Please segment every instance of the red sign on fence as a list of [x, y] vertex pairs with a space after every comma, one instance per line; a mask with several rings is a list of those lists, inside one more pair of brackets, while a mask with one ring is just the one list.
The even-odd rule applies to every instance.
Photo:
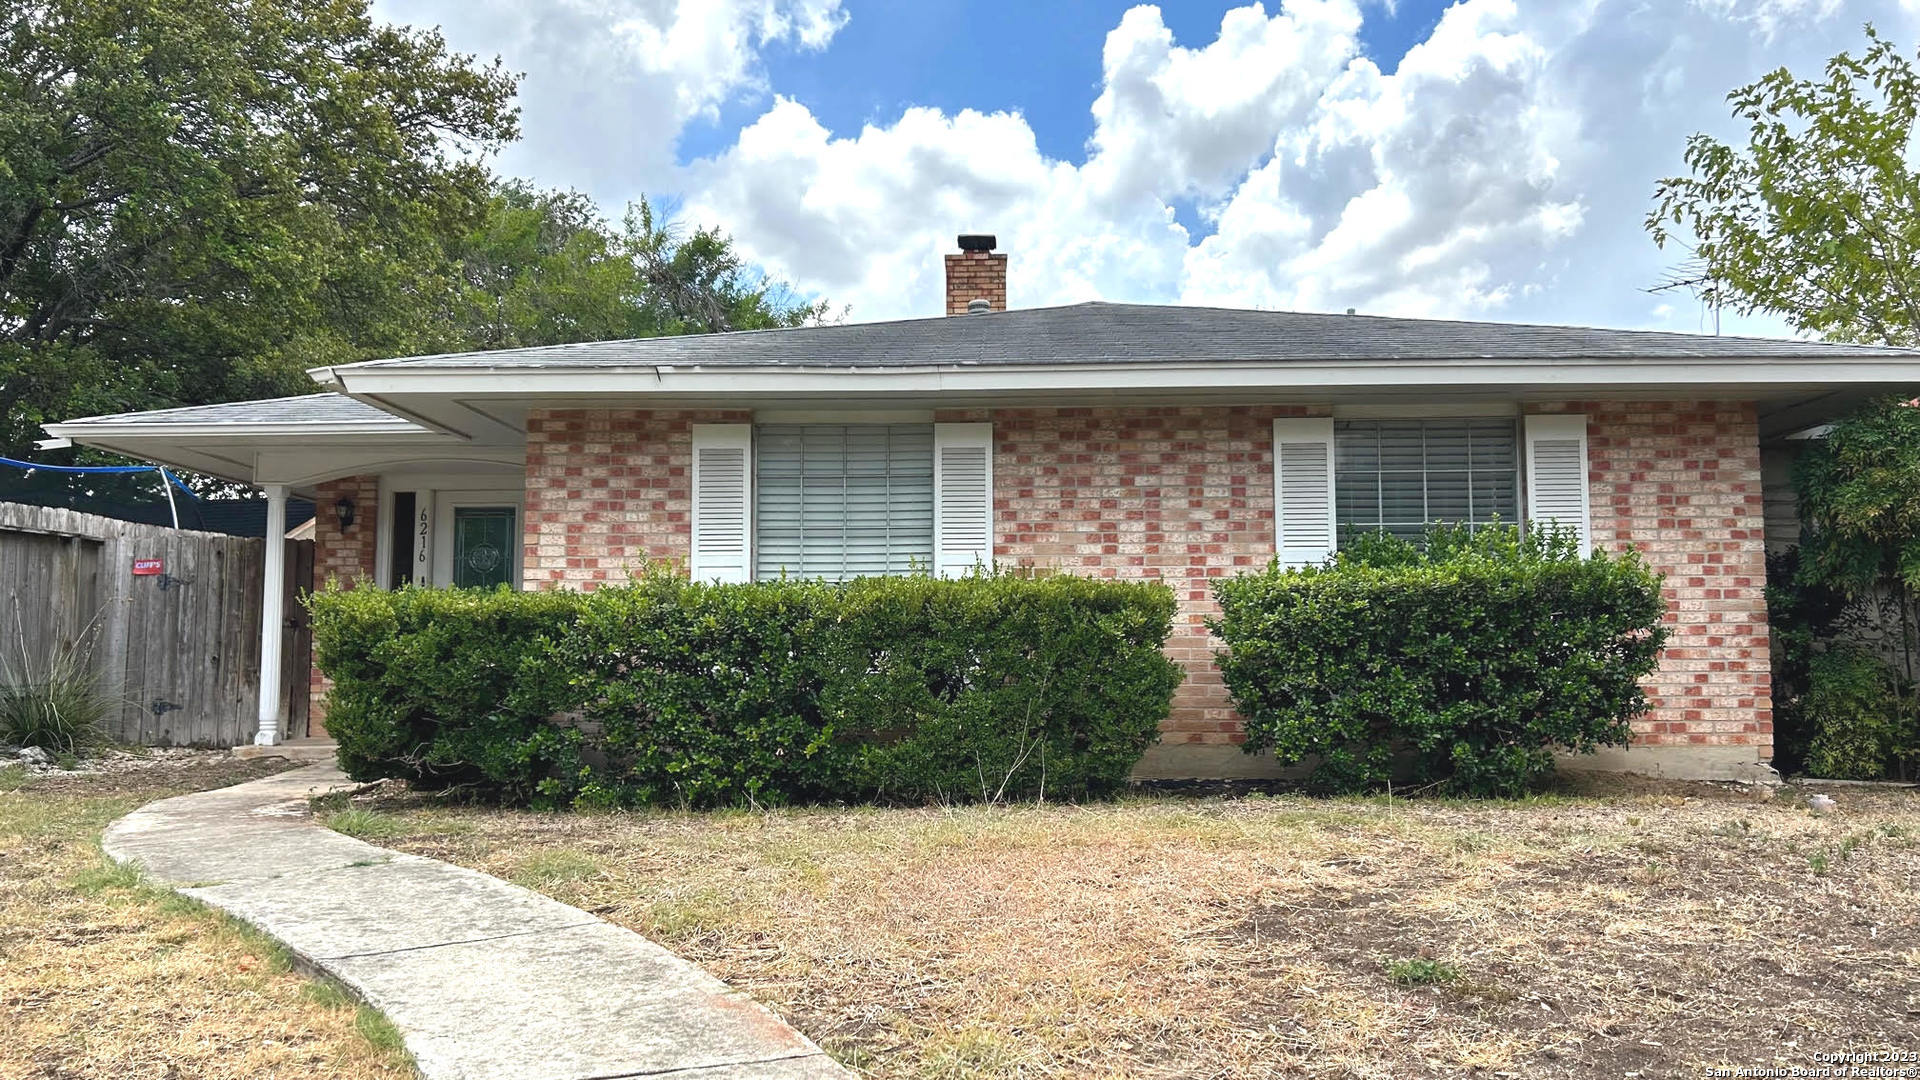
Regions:
[[132, 565], [132, 574], [137, 575], [160, 575], [163, 571], [163, 559], [134, 559]]

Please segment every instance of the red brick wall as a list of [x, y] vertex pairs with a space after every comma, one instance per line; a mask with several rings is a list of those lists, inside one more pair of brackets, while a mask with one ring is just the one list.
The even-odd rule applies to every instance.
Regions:
[[691, 428], [694, 423], [748, 422], [749, 412], [628, 410], [533, 410], [527, 418], [523, 585], [527, 589], [592, 588], [601, 582], [622, 582], [648, 560], [667, 560], [685, 568], [691, 549]]
[[[1271, 420], [1276, 416], [1325, 415], [1325, 410], [1283, 406], [1008, 409], [940, 412], [942, 421], [993, 420], [997, 561], [1109, 577], [1160, 578], [1175, 588], [1181, 604], [1169, 653], [1189, 668], [1165, 731], [1169, 744], [1227, 745], [1240, 740], [1239, 726], [1213, 663], [1203, 619], [1213, 612], [1207, 579], [1266, 564], [1273, 556]], [[1661, 670], [1648, 682], [1654, 710], [1635, 727], [1637, 744], [1753, 746], [1760, 757], [1772, 740], [1757, 421], [1750, 403], [1568, 403], [1538, 409], [1588, 413], [1594, 539], [1612, 549], [1637, 546], [1667, 578], [1673, 636]], [[581, 587], [622, 580], [646, 559], [685, 563], [689, 553], [691, 424], [698, 422], [749, 422], [750, 413], [618, 410], [535, 410], [528, 422], [524, 582], [528, 588]]]
[[1673, 629], [1661, 666], [1647, 684], [1653, 709], [1635, 725], [1637, 746], [1753, 746], [1763, 758], [1772, 744], [1769, 643], [1764, 596], [1765, 570], [1762, 486], [1757, 417], [1754, 404], [1735, 402], [1571, 402], [1535, 410], [1585, 413], [1588, 417], [1591, 515], [1595, 542], [1611, 550], [1639, 549], [1651, 566], [1667, 575], [1668, 625]]
[[[319, 484], [316, 494], [314, 532], [314, 586], [322, 589], [330, 579], [347, 588], [377, 581], [377, 544], [380, 497], [377, 477], [364, 475], [337, 479]], [[332, 684], [315, 666], [310, 669], [310, 735], [324, 735], [324, 696]], [[353, 525], [342, 531], [335, 505], [343, 496], [354, 501], [356, 512]]]
[[[1223, 686], [1203, 620], [1217, 610], [1208, 592], [1208, 580], [1266, 564], [1274, 557], [1272, 423], [1274, 417], [1312, 415], [1314, 411], [1290, 406], [994, 409], [996, 561], [1006, 564], [1055, 568], [1093, 576], [1165, 580], [1175, 590], [1180, 606], [1167, 652], [1189, 670], [1164, 729], [1166, 743], [1228, 744], [1242, 741], [1240, 726]], [[955, 414], [940, 419], [980, 419], [984, 414]]]

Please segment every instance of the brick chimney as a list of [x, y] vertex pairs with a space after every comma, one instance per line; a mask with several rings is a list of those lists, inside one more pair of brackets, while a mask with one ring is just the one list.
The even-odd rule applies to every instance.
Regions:
[[992, 252], [997, 239], [992, 235], [964, 234], [958, 237], [960, 253], [945, 255], [946, 287], [946, 314], [952, 316], [968, 314], [973, 301], [984, 300], [988, 311], [1005, 311], [1007, 304], [1006, 278], [1007, 254]]

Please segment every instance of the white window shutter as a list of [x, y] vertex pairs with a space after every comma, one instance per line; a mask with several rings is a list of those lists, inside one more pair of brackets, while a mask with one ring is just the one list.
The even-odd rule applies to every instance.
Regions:
[[1275, 527], [1277, 554], [1282, 565], [1308, 565], [1324, 561], [1335, 548], [1334, 477], [1334, 439], [1332, 418], [1283, 418], [1274, 420]]
[[1576, 530], [1582, 552], [1592, 549], [1588, 472], [1587, 418], [1583, 415], [1553, 414], [1525, 417], [1527, 497], [1526, 504], [1529, 524], [1552, 522]]
[[993, 566], [992, 494], [992, 425], [988, 423], [939, 423], [934, 426], [934, 572], [941, 577], [960, 577], [977, 567]]
[[696, 424], [692, 426], [692, 574], [696, 579], [726, 582], [751, 581], [751, 424]]

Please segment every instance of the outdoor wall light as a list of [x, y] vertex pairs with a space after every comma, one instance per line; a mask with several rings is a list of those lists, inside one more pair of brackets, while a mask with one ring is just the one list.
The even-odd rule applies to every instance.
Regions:
[[355, 521], [356, 507], [354, 501], [346, 497], [342, 497], [333, 505], [339, 525], [343, 531], [351, 527]]

